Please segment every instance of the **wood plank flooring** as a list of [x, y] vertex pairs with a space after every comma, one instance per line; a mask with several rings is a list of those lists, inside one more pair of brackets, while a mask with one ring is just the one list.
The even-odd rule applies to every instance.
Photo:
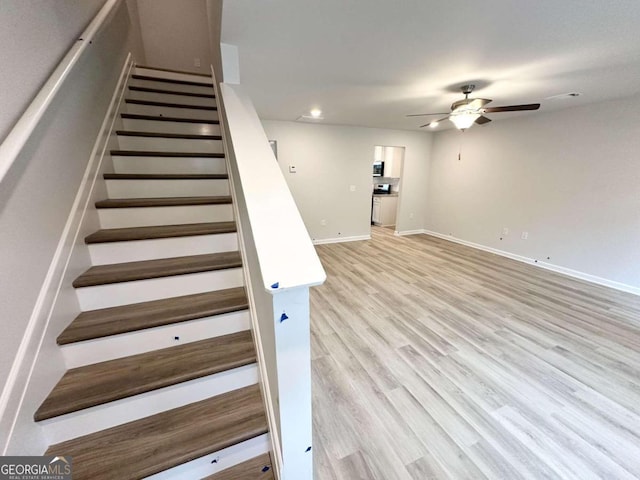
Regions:
[[603, 479], [640, 479], [640, 297], [585, 283], [541, 269], [425, 235], [395, 238], [390, 230], [373, 227], [371, 241], [323, 245], [316, 247], [329, 277], [323, 286], [311, 289], [315, 480], [322, 480]]

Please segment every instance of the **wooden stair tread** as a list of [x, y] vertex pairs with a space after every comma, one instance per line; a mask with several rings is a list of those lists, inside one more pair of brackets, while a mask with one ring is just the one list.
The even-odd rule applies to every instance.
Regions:
[[138, 173], [139, 174], [128, 173], [105, 173], [102, 177], [106, 180], [224, 180], [229, 178], [227, 174], [187, 174], [169, 173], [144, 174]]
[[67, 371], [53, 389], [35, 413], [34, 420], [40, 421], [169, 386], [250, 364], [256, 361], [255, 351], [250, 331], [244, 331], [144, 353], [79, 367]]
[[152, 81], [168, 83], [184, 85], [199, 86], [213, 88], [212, 83], [205, 82], [201, 82], [182, 80], [177, 80], [138, 74], [132, 74], [131, 77], [137, 80]]
[[155, 151], [122, 150], [111, 150], [110, 152], [112, 156], [125, 156], [148, 157], [170, 157], [193, 158], [224, 158], [224, 153], [196, 152], [177, 152]]
[[253, 385], [122, 425], [54, 445], [47, 450], [46, 455], [68, 455], [73, 457], [73, 472], [75, 480], [140, 479], [250, 439], [268, 432], [259, 386]]
[[232, 268], [241, 267], [241, 257], [238, 251], [177, 257], [94, 266], [90, 267], [87, 271], [74, 280], [73, 285], [76, 288], [147, 279]]
[[269, 454], [265, 453], [233, 467], [224, 470], [220, 472], [202, 479], [203, 480], [274, 480], [274, 476], [271, 459]]
[[61, 345], [167, 325], [200, 318], [244, 310], [248, 309], [248, 300], [243, 286], [227, 289], [120, 306], [82, 312], [73, 321], [57, 338], [57, 343]]
[[197, 105], [183, 104], [168, 102], [164, 102], [144, 100], [132, 99], [128, 98], [124, 100], [126, 103], [131, 104], [153, 106], [165, 107], [174, 108], [184, 108], [200, 110], [216, 111], [218, 107], [206, 105]]
[[134, 91], [150, 93], [166, 94], [171, 95], [179, 95], [183, 96], [205, 98], [214, 99], [216, 95], [212, 94], [197, 93], [189, 92], [184, 92], [172, 90], [168, 90], [148, 87], [133, 86], [129, 86], [129, 91]]
[[145, 198], [125, 198], [107, 199], [95, 202], [96, 208], [121, 208], [144, 207], [181, 206], [206, 205], [228, 204], [232, 202], [231, 196], [199, 196], [195, 197], [167, 197]]
[[237, 232], [236, 224], [232, 221], [227, 222], [216, 222], [153, 226], [116, 228], [110, 229], [101, 229], [85, 237], [85, 243], [89, 244], [128, 241], [168, 238], [229, 233]]
[[201, 119], [197, 119], [177, 117], [172, 117], [151, 115], [139, 114], [125, 113], [121, 113], [121, 118], [126, 119], [142, 120], [155, 121], [174, 122], [181, 123], [188, 123], [219, 124], [219, 120]]
[[223, 138], [219, 135], [211, 135], [189, 134], [163, 133], [139, 131], [117, 130], [116, 133], [119, 136], [132, 136], [136, 137], [159, 138], [179, 139], [202, 140], [220, 140]]

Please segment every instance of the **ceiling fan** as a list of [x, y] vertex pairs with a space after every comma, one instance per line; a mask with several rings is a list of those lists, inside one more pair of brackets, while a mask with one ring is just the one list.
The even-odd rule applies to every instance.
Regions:
[[449, 119], [459, 130], [464, 130], [470, 127], [475, 123], [481, 125], [492, 121], [483, 114], [487, 113], [493, 113], [532, 110], [536, 110], [540, 107], [539, 103], [484, 108], [485, 106], [493, 100], [480, 98], [469, 98], [469, 94], [471, 94], [476, 87], [472, 84], [461, 86], [461, 90], [465, 97], [464, 99], [457, 101], [452, 104], [450, 113], [436, 113], [414, 114], [406, 115], [407, 117], [437, 115], [447, 115], [444, 117], [420, 126], [420, 128], [427, 126], [435, 127], [442, 121]]

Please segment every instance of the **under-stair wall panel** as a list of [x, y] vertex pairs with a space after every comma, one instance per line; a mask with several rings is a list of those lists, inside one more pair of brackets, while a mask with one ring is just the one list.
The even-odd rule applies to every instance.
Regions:
[[204, 108], [186, 107], [181, 104], [172, 104], [173, 106], [159, 104], [155, 105], [149, 102], [143, 103], [137, 103], [144, 101], [130, 100], [125, 107], [127, 113], [136, 114], [160, 116], [184, 118], [192, 119], [191, 118], [211, 120], [218, 120], [218, 114], [216, 110], [213, 110], [209, 107]]
[[[163, 472], [150, 476], [145, 480], [172, 480], [201, 479], [206, 480], [210, 476], [237, 465], [268, 453], [270, 449], [270, 434], [262, 435], [195, 460], [178, 466]], [[236, 480], [253, 480], [255, 479], [238, 477]]]
[[106, 336], [91, 340], [76, 342], [60, 346], [68, 368], [73, 368], [123, 357], [138, 354], [213, 337], [235, 333], [250, 329], [250, 322], [247, 310], [222, 314], [151, 328], [115, 335]]
[[145, 173], [172, 174], [194, 173], [213, 174], [222, 174], [226, 173], [226, 167], [225, 160], [221, 158], [189, 157], [166, 157], [144, 156], [128, 156], [112, 155], [114, 166], [114, 171], [117, 173], [147, 174]]
[[215, 102], [213, 94], [182, 92], [178, 92], [171, 87], [170, 83], [164, 88], [159, 88], [139, 86], [129, 86], [128, 91], [128, 98], [140, 100], [186, 104], [199, 105], [206, 105], [215, 106]]
[[223, 153], [222, 142], [220, 139], [194, 139], [164, 138], [162, 137], [152, 138], [141, 136], [136, 136], [120, 134], [118, 139], [121, 150], [132, 150], [169, 152], [181, 152], [198, 153], [202, 152], [213, 153]]
[[208, 90], [206, 93], [213, 94], [212, 83], [212, 79], [210, 75], [188, 73], [164, 69], [150, 68], [138, 65], [134, 67], [133, 75], [138, 75], [150, 77], [161, 78], [168, 81], [191, 82], [205, 85]]
[[233, 212], [230, 204], [221, 205], [197, 205], [162, 207], [118, 208], [99, 209], [99, 217], [102, 228], [116, 228], [194, 223], [233, 221]]
[[[185, 122], [183, 121], [169, 121], [170, 117], [157, 117], [151, 116], [139, 118], [133, 118], [125, 114], [123, 118], [124, 129], [134, 131], [143, 131], [159, 133], [169, 133], [199, 135], [221, 135], [220, 125], [216, 123], [205, 123], [194, 121]], [[199, 120], [197, 118], [192, 120]]]
[[212, 87], [210, 86], [204, 85], [204, 82], [199, 81], [197, 85], [169, 82], [165, 81], [154, 76], [154, 77], [144, 75], [133, 75], [129, 81], [129, 85], [131, 86], [147, 88], [152, 88], [160, 90], [169, 90], [179, 92], [202, 94], [208, 95], [212, 93]]
[[177, 296], [235, 287], [243, 286], [243, 277], [241, 268], [230, 269], [150, 279], [80, 288], [77, 290], [80, 306], [83, 311], [141, 302]]
[[167, 180], [155, 179], [146, 179], [142, 180], [130, 179], [115, 179], [106, 181], [107, 190], [109, 198], [149, 198], [172, 197], [211, 196], [230, 196], [229, 183], [227, 179], [209, 179], [187, 180], [171, 179]]
[[93, 265], [100, 265], [166, 258], [179, 257], [186, 252], [195, 255], [233, 251], [237, 250], [238, 246], [237, 233], [229, 233], [170, 238], [114, 242], [105, 242], [88, 245]]

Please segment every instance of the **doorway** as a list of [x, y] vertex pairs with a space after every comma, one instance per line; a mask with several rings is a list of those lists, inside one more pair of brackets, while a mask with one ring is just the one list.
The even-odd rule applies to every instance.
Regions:
[[373, 152], [372, 173], [372, 194], [370, 224], [395, 230], [397, 222], [400, 199], [402, 192], [402, 178], [404, 162], [405, 147], [376, 145]]

